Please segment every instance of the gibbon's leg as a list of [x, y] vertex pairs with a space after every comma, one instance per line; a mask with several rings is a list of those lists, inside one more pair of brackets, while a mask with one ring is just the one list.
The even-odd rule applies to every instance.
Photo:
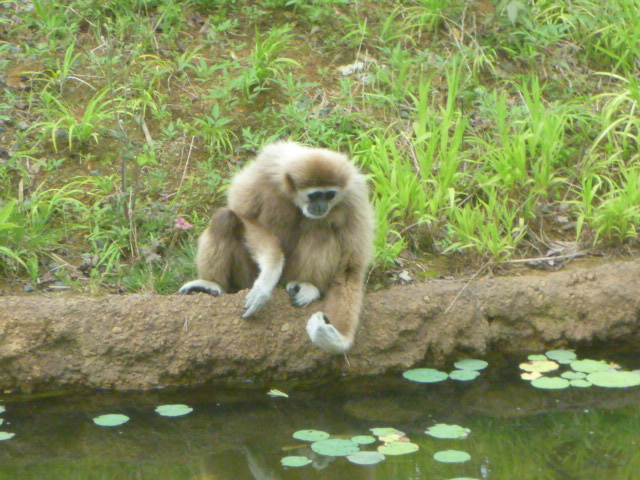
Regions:
[[325, 312], [317, 312], [309, 318], [306, 329], [312, 341], [320, 348], [330, 353], [340, 354], [346, 352], [352, 345], [359, 320], [363, 297], [364, 277], [364, 268], [349, 270], [336, 277], [329, 288], [326, 297]]
[[180, 288], [178, 293], [183, 294], [202, 292], [216, 296], [226, 292], [231, 288], [246, 288], [251, 285], [255, 276], [255, 269], [243, 242], [243, 235], [244, 227], [239, 217], [226, 207], [217, 211], [212, 218], [209, 226], [199, 237], [196, 261], [198, 269], [199, 279], [188, 282]]
[[276, 286], [281, 276], [284, 265], [284, 256], [278, 238], [266, 229], [253, 221], [243, 219], [245, 230], [245, 243], [259, 269], [259, 273], [250, 291], [245, 298], [245, 310], [241, 317], [246, 318], [251, 316], [263, 306]]
[[293, 304], [298, 307], [305, 306], [320, 298], [321, 295], [319, 289], [312, 284], [305, 282], [297, 282], [293, 281], [287, 283], [286, 290], [290, 296]]

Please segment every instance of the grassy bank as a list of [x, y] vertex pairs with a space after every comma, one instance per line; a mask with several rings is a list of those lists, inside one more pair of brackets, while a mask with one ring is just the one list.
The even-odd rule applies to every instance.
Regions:
[[109, 1], [16, 0], [3, 2], [0, 11], [0, 198], [0, 274], [15, 285], [51, 284], [74, 289], [171, 292], [193, 275], [194, 237], [204, 228], [213, 209], [222, 204], [228, 179], [268, 140], [287, 138], [349, 152], [371, 177], [378, 224], [375, 273], [381, 274], [399, 259], [413, 272], [430, 271], [424, 259], [439, 256], [473, 267], [550, 254], [571, 255], [579, 251], [637, 250], [640, 221], [639, 104], [640, 0], [445, 1], [268, 0], [260, 2], [221, 0], [121, 0]]

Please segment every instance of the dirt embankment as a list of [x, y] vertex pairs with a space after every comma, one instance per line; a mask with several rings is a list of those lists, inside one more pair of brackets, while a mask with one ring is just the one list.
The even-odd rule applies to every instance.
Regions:
[[436, 280], [368, 294], [360, 330], [348, 360], [321, 352], [309, 342], [304, 328], [307, 318], [322, 307], [314, 305], [299, 310], [290, 306], [285, 292], [278, 290], [266, 308], [253, 321], [240, 319], [244, 293], [215, 297], [203, 295], [185, 296], [132, 295], [95, 298], [27, 296], [0, 297], [0, 384], [3, 389], [40, 390], [73, 386], [102, 387], [118, 389], [146, 389], [164, 385], [188, 385], [223, 379], [299, 378], [341, 374], [368, 375], [405, 368], [424, 362], [434, 364], [459, 355], [481, 356], [489, 353], [526, 354], [556, 347], [577, 347], [603, 343], [637, 345], [640, 338], [640, 261], [630, 261], [544, 274], [477, 279], [470, 282], [458, 280]]

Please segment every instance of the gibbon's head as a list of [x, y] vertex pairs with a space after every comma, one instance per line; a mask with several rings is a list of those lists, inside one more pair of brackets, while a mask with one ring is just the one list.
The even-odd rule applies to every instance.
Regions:
[[312, 219], [321, 219], [327, 216], [330, 212], [343, 198], [350, 179], [358, 173], [355, 168], [344, 155], [326, 149], [313, 149], [302, 147], [286, 162], [285, 171], [285, 181], [287, 190], [293, 201], [300, 209], [305, 217]]

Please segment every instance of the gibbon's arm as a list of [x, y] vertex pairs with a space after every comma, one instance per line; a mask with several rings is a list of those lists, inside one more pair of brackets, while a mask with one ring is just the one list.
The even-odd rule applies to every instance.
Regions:
[[276, 286], [281, 276], [284, 264], [284, 255], [281, 249], [278, 238], [255, 221], [240, 217], [245, 227], [245, 239], [248, 250], [259, 268], [260, 272], [251, 289], [245, 298], [245, 310], [241, 317], [246, 318], [250, 317], [263, 306]]
[[310, 338], [320, 348], [330, 353], [340, 354], [349, 350], [352, 345], [359, 321], [363, 298], [364, 280], [366, 269], [366, 263], [349, 264], [344, 272], [337, 275], [332, 282], [327, 292], [324, 312], [318, 312], [312, 315], [307, 324], [306, 328]]

